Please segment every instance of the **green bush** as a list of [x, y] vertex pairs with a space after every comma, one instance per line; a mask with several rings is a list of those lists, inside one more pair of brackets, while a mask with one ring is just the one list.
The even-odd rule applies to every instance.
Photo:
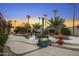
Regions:
[[8, 37], [6, 36], [8, 35], [1, 35], [0, 33], [0, 46], [4, 46], [6, 42]]
[[31, 29], [28, 29], [27, 32], [30, 33], [31, 31]]
[[[3, 53], [3, 50], [6, 42], [8, 38], [8, 37], [5, 33], [5, 29], [2, 27], [0, 27], [0, 53]], [[0, 54], [2, 56], [4, 54]]]
[[0, 34], [4, 34], [5, 32], [4, 28], [2, 27], [0, 27]]
[[49, 33], [51, 33], [55, 34], [55, 29], [50, 28], [48, 29]]
[[0, 28], [0, 46], [4, 46], [5, 42], [6, 42], [8, 37], [7, 36], [5, 33], [5, 29], [1, 27]]
[[14, 31], [16, 33], [27, 33], [27, 28], [21, 27], [16, 27]]
[[66, 28], [62, 28], [61, 31], [61, 33], [64, 35], [68, 35], [66, 36], [71, 35], [71, 33], [70, 29]]
[[4, 47], [6, 42], [8, 38], [8, 36], [4, 34], [0, 34], [0, 53], [1, 53], [2, 53], [2, 54], [0, 54], [1, 57], [2, 55], [3, 57], [3, 53]]

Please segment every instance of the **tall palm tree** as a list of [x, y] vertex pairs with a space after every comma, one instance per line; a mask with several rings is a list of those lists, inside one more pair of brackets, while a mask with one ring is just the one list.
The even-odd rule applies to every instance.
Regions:
[[54, 19], [57, 15], [58, 11], [56, 8], [54, 11], [53, 9], [54, 17]]
[[28, 22], [29, 24], [29, 19], [32, 17], [29, 15], [27, 15]]
[[16, 26], [16, 20], [14, 22], [15, 24], [15, 28]]
[[2, 27], [5, 33], [5, 30], [7, 26], [6, 21], [2, 13], [0, 11], [0, 27]]
[[2, 33], [3, 35], [5, 33], [6, 25], [6, 20], [5, 20], [3, 15], [0, 11], [0, 31], [1, 29], [0, 34]]
[[4, 17], [0, 11], [0, 26], [3, 26], [4, 27], [5, 22], [6, 22], [4, 18]]
[[46, 28], [46, 23], [47, 19], [46, 19], [48, 15], [46, 14], [42, 15], [44, 16], [45, 22], [45, 26]]
[[44, 18], [42, 16], [42, 33], [44, 29]]
[[73, 11], [73, 37], [74, 35], [75, 25], [74, 27], [75, 23], [75, 22], [76, 10], [76, 4], [74, 2], [73, 6], [74, 10]]
[[64, 19], [59, 17], [54, 17], [56, 18], [52, 18], [48, 21], [50, 22], [50, 27], [54, 27], [56, 32], [59, 34], [61, 33], [60, 30], [63, 25], [64, 21]]
[[45, 14], [43, 15], [46, 20], [46, 17], [49, 15]]
[[39, 25], [40, 23], [41, 17], [38, 17], [39, 21]]

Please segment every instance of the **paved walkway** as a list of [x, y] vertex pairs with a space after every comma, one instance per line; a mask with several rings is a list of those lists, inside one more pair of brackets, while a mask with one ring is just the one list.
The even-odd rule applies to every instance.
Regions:
[[79, 56], [79, 52], [77, 51], [75, 51], [64, 49], [56, 47], [49, 46], [49, 47], [39, 50], [33, 52], [28, 54], [25, 54], [26, 57], [26, 55], [29, 56]]
[[[10, 47], [10, 51], [9, 52], [6, 48], [4, 49], [5, 53], [8, 52], [9, 54], [7, 55], [38, 55], [36, 56], [41, 55], [41, 56], [44, 55], [51, 55], [49, 56], [54, 55], [79, 55], [79, 51], [74, 51], [60, 48], [51, 46], [41, 49], [35, 44], [37, 44], [37, 40], [31, 39], [26, 39], [26, 38], [22, 36], [18, 36], [10, 35], [8, 41], [7, 40], [6, 46]], [[49, 37], [53, 39], [54, 42], [55, 40], [55, 38]]]
[[69, 39], [71, 40], [64, 40], [64, 42], [68, 43], [75, 44], [79, 45], [79, 37], [77, 37], [69, 36]]
[[[10, 47], [10, 50], [14, 52], [15, 53], [20, 54], [30, 51], [40, 48], [38, 46], [34, 46], [37, 44], [37, 40], [24, 39], [26, 38], [22, 36], [18, 36], [10, 35], [8, 41], [7, 40], [6, 46]], [[32, 43], [31, 44], [31, 42], [32, 42]]]

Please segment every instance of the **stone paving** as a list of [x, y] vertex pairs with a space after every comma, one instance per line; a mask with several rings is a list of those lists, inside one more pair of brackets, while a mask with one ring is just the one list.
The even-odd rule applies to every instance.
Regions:
[[79, 56], [79, 52], [77, 51], [75, 51], [64, 49], [56, 47], [49, 46], [49, 47], [39, 50], [32, 52], [33, 53], [26, 54], [24, 55], [31, 56]]
[[[51, 46], [41, 49], [35, 44], [37, 44], [37, 40], [31, 39], [26, 39], [26, 38], [22, 36], [18, 36], [10, 35], [8, 40], [6, 44], [6, 46], [10, 47], [10, 50], [12, 50], [7, 52], [10, 53], [9, 55], [13, 55], [12, 54], [15, 55], [24, 55], [25, 56], [26, 55], [31, 56], [35, 55], [33, 56], [45, 56], [43, 55], [47, 56], [50, 55], [48, 56], [54, 55], [58, 55], [58, 56], [62, 55], [60, 56], [68, 55], [66, 56], [74, 55], [78, 56], [77, 55], [79, 56], [79, 51], [74, 51], [66, 49], [55, 47]], [[52, 39], [55, 41], [55, 38]], [[6, 50], [7, 50], [8, 49], [3, 49]], [[6, 53], [7, 51], [4, 52]], [[51, 36], [50, 38], [52, 38]], [[13, 54], [13, 53], [14, 53], [15, 54]]]
[[67, 43], [75, 44], [79, 45], [79, 37], [77, 37], [69, 36], [69, 39], [71, 40], [63, 40]]

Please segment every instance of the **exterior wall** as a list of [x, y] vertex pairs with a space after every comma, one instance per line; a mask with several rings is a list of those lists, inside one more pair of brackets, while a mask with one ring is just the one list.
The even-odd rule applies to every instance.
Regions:
[[[75, 26], [74, 34], [75, 36], [79, 36], [79, 28], [78, 30]], [[71, 30], [71, 35], [73, 35], [73, 28], [72, 27], [68, 28]]]

